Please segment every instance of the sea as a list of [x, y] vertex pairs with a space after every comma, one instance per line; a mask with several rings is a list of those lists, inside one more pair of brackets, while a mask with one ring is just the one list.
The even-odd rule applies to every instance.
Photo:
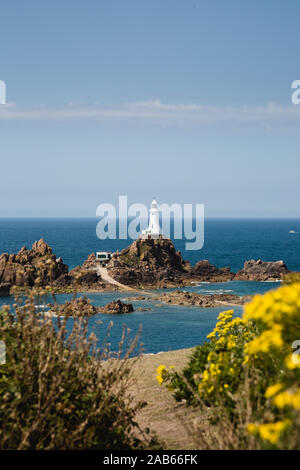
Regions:
[[[205, 219], [204, 246], [200, 251], [185, 250], [185, 240], [173, 240], [176, 248], [193, 265], [201, 259], [206, 259], [218, 267], [230, 266], [231, 270], [235, 272], [241, 268], [247, 259], [261, 259], [265, 261], [283, 260], [290, 270], [300, 271], [300, 219]], [[226, 308], [204, 308], [169, 305], [158, 305], [156, 300], [132, 301], [136, 312], [120, 315], [98, 314], [90, 319], [90, 328], [96, 335], [101, 345], [109, 328], [108, 339], [112, 351], [117, 351], [124, 327], [128, 332], [131, 339], [139, 334], [139, 345], [145, 354], [152, 354], [170, 350], [193, 347], [204, 342], [206, 337], [214, 327], [218, 314]], [[61, 257], [70, 269], [83, 263], [89, 254], [96, 251], [114, 251], [123, 249], [130, 244], [132, 240], [99, 240], [96, 234], [97, 218], [0, 218], [0, 253], [17, 253], [23, 245], [30, 249], [33, 242], [42, 238], [50, 245], [57, 257]], [[221, 283], [199, 283], [184, 289], [205, 294], [222, 293], [231, 293], [239, 295], [260, 294], [279, 287], [281, 282], [228, 281]], [[114, 299], [127, 299], [138, 295], [134, 293], [106, 292], [85, 294], [94, 306], [102, 306]], [[10, 297], [1, 297], [0, 305], [10, 305], [13, 310], [14, 299]], [[59, 303], [63, 303], [71, 298], [71, 294], [61, 294], [56, 296]], [[242, 315], [242, 307], [234, 307], [235, 316]], [[68, 327], [72, 328], [72, 319]], [[296, 231], [291, 235], [290, 230]]]

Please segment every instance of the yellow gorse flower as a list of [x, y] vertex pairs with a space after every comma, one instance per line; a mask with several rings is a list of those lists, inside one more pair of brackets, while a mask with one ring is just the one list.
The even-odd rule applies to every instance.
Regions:
[[214, 350], [208, 353], [206, 368], [202, 373], [201, 380], [198, 386], [199, 394], [207, 394], [211, 395], [213, 391], [223, 392], [230, 387], [228, 384], [236, 380], [240, 373], [245, 356], [244, 345], [250, 340], [254, 338], [253, 327], [252, 323], [240, 318], [233, 318], [234, 310], [230, 310], [219, 313], [216, 325], [214, 329], [207, 337], [210, 341]]
[[[156, 370], [157, 374], [156, 378], [160, 385], [163, 383], [166, 377], [167, 373], [167, 369], [165, 365], [160, 365]], [[173, 365], [169, 366], [170, 371], [174, 369], [175, 367], [176, 366]]]
[[[300, 283], [296, 282], [279, 288], [264, 295], [255, 296], [252, 302], [245, 306], [243, 319], [258, 322], [262, 327], [261, 334], [248, 343], [245, 348], [247, 354], [254, 359], [263, 353], [266, 358], [269, 353], [276, 354], [276, 359], [280, 365], [280, 382], [268, 387], [264, 396], [280, 411], [281, 416], [288, 418], [272, 423], [252, 424], [248, 426], [248, 432], [259, 436], [264, 440], [272, 444], [277, 444], [282, 433], [293, 421], [299, 415], [300, 403], [299, 370], [300, 365], [295, 359], [292, 347], [294, 341], [300, 338]], [[272, 354], [269, 359], [272, 360]]]
[[166, 367], [165, 365], [161, 365], [155, 370], [159, 373], [160, 373], [167, 368]]
[[266, 423], [258, 425], [256, 424], [250, 423], [247, 427], [248, 432], [253, 435], [258, 435], [262, 439], [274, 445], [277, 443], [282, 433], [288, 428], [290, 424], [290, 420], [287, 419], [282, 421], [278, 421], [274, 423]]
[[156, 370], [157, 374], [156, 378], [160, 385], [162, 384], [164, 380], [162, 375], [163, 375], [164, 370], [166, 370], [166, 369], [165, 365], [160, 365]]
[[[257, 399], [262, 401], [268, 413], [257, 415], [255, 419], [262, 420], [266, 416], [274, 416], [274, 422], [265, 422], [251, 423], [246, 427], [249, 433], [274, 446], [282, 445], [281, 437], [285, 438], [284, 431], [295, 422], [299, 422], [300, 398], [299, 370], [300, 365], [296, 359], [296, 353], [292, 346], [300, 337], [300, 281], [254, 297], [251, 303], [245, 305], [243, 318], [233, 318], [234, 311], [230, 310], [220, 313], [213, 331], [207, 335], [208, 342], [203, 350], [207, 355], [201, 358], [201, 368], [199, 372], [193, 373], [193, 379], [200, 396], [212, 404], [234, 403], [236, 393], [247, 376], [250, 380], [254, 373], [258, 380], [252, 384], [254, 396], [257, 391]], [[160, 384], [169, 379], [171, 374], [163, 364], [157, 368], [157, 379]]]
[[285, 358], [285, 364], [288, 369], [293, 370], [300, 368], [300, 362], [298, 357], [296, 361], [295, 361], [293, 357], [294, 353], [293, 353], [289, 355]]
[[277, 394], [283, 388], [283, 384], [279, 383], [276, 384], [268, 387], [265, 393], [265, 397], [268, 398], [269, 398]]
[[264, 353], [269, 351], [271, 347], [281, 348], [283, 346], [282, 331], [282, 326], [278, 324], [274, 324], [271, 329], [265, 331], [259, 336], [252, 341], [247, 344], [246, 348], [246, 352], [251, 355], [251, 354], [255, 354], [259, 352], [264, 352]]
[[273, 400], [273, 403], [279, 408], [290, 407], [294, 409], [300, 409], [300, 388], [299, 388], [294, 391], [290, 390], [285, 391], [276, 395]]
[[258, 295], [253, 298], [252, 302], [245, 305], [243, 318], [247, 320], [251, 319], [260, 321], [270, 329], [272, 329], [275, 324], [282, 324], [293, 323], [299, 313], [300, 307], [300, 282], [294, 284], [288, 285], [262, 295]]
[[162, 375], [158, 374], [156, 377], [156, 378], [160, 385], [164, 382], [163, 381]]

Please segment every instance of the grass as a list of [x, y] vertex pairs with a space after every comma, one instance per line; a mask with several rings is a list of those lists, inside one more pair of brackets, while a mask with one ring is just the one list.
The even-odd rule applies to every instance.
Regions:
[[177, 371], [182, 370], [186, 364], [193, 349], [190, 348], [150, 355], [143, 355], [132, 365], [133, 383], [128, 391], [133, 396], [138, 400], [147, 402], [147, 406], [138, 412], [136, 419], [140, 427], [144, 429], [148, 427], [155, 432], [160, 442], [163, 442], [166, 448], [171, 450], [176, 449], [196, 449], [196, 444], [193, 440], [191, 433], [187, 429], [187, 424], [198, 417], [198, 411], [190, 407], [186, 407], [184, 403], [179, 403], [174, 400], [172, 393], [169, 392], [165, 386], [161, 386], [156, 379], [156, 370], [159, 365], [174, 366]]

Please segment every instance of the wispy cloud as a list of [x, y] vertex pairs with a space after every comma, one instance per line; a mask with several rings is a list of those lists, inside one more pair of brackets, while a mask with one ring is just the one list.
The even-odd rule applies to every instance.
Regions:
[[57, 108], [41, 107], [22, 108], [14, 104], [0, 105], [0, 121], [55, 121], [60, 122], [83, 121], [93, 121], [101, 123], [112, 123], [129, 125], [171, 127], [221, 127], [225, 126], [236, 127], [260, 127], [269, 129], [278, 128], [300, 128], [300, 106], [291, 105], [287, 106], [272, 104], [263, 107], [251, 107], [247, 106], [237, 107], [219, 107], [206, 105], [186, 104], [166, 104], [158, 100], [148, 100], [150, 101], [137, 102], [115, 105], [96, 104], [92, 105], [72, 104]]

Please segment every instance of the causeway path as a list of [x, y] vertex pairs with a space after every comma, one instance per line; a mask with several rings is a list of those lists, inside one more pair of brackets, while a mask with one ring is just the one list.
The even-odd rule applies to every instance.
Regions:
[[147, 291], [133, 288], [123, 284], [117, 281], [110, 276], [106, 267], [98, 266], [95, 269], [97, 273], [101, 276], [102, 279], [112, 285], [114, 285], [125, 291], [137, 292], [140, 294], [144, 294], [150, 296], [156, 295], [152, 292]]
[[117, 281], [110, 276], [109, 276], [107, 268], [101, 266], [97, 266], [96, 270], [99, 275], [100, 275], [102, 279], [110, 284], [117, 286], [122, 289], [126, 291], [132, 291], [137, 292], [137, 289], [132, 288]]

